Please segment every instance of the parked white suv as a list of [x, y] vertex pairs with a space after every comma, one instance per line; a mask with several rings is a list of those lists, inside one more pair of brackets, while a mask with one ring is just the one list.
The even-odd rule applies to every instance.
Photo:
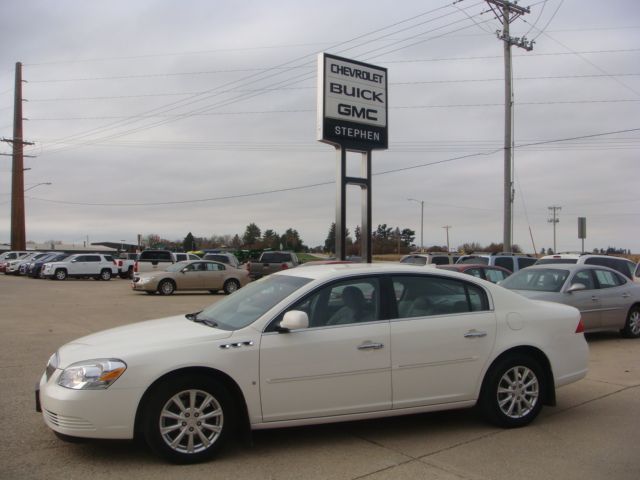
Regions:
[[42, 273], [43, 277], [58, 280], [64, 280], [69, 277], [91, 277], [101, 280], [110, 280], [111, 277], [118, 274], [118, 268], [114, 260], [110, 255], [98, 254], [93, 253], [91, 254], [75, 254], [59, 262], [47, 263], [43, 266]]
[[584, 254], [576, 253], [558, 253], [560, 254], [549, 255], [541, 257], [536, 263], [536, 265], [563, 263], [595, 265], [609, 267], [621, 273], [631, 280], [634, 280], [634, 272], [636, 269], [636, 264], [630, 260], [625, 258], [607, 255]]
[[502, 267], [513, 273], [536, 263], [537, 259], [529, 255], [521, 254], [515, 254], [508, 252], [499, 252], [497, 253], [490, 253], [465, 255], [460, 257], [456, 263], [459, 264], [482, 264]]

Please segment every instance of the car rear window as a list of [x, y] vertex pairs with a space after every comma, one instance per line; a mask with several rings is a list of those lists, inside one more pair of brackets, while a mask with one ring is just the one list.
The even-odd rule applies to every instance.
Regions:
[[540, 259], [536, 261], [535, 265], [554, 264], [577, 264], [577, 259], [569, 258], [565, 259], [561, 258], [551, 258], [547, 259]]
[[266, 263], [285, 263], [291, 261], [291, 255], [284, 253], [264, 253], [261, 258], [261, 262]]
[[427, 257], [415, 256], [408, 256], [404, 258], [402, 258], [400, 263], [406, 264], [421, 265], [426, 265], [427, 261]]
[[148, 260], [153, 260], [172, 261], [171, 252], [163, 251], [148, 250], [142, 252], [139, 257], [140, 261]]

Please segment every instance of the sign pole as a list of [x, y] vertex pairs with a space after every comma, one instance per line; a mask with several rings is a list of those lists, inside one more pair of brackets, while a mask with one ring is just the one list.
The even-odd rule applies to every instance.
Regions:
[[[348, 185], [358, 185], [361, 189], [362, 206], [361, 217], [361, 257], [368, 263], [372, 263], [372, 181], [372, 150], [388, 149], [388, 130], [387, 69], [353, 60], [324, 53], [318, 56], [318, 140], [336, 146], [337, 161], [335, 241], [336, 257], [341, 260], [346, 260], [346, 202]], [[347, 151], [360, 153], [362, 157], [360, 173], [360, 177], [348, 177], [346, 173]]]

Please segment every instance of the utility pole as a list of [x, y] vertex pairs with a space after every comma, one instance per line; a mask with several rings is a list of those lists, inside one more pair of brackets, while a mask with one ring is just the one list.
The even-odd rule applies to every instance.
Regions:
[[449, 229], [452, 228], [450, 225], [446, 225], [442, 227], [442, 228], [446, 230], [447, 251], [448, 254], [450, 251], [449, 233]]
[[548, 219], [548, 222], [553, 224], [553, 254], [557, 253], [556, 246], [556, 225], [559, 221], [559, 218], [557, 218], [557, 212], [561, 210], [561, 208], [563, 207], [554, 205], [555, 206], [549, 206], [548, 209], [552, 214], [552, 218]]
[[510, 37], [509, 24], [522, 15], [529, 13], [531, 9], [522, 7], [506, 0], [486, 0], [497, 19], [502, 23], [503, 29], [496, 32], [498, 39], [502, 40], [504, 45], [505, 115], [504, 150], [504, 212], [503, 245], [504, 251], [512, 251], [512, 232], [513, 216], [512, 209], [514, 197], [514, 186], [512, 164], [512, 113], [513, 105], [512, 82], [511, 49], [512, 44], [531, 52], [534, 41], [529, 41], [524, 37]]
[[24, 162], [23, 145], [33, 145], [33, 143], [23, 141], [22, 86], [22, 64], [17, 61], [15, 73], [14, 114], [13, 139], [1, 139], [6, 142], [12, 143], [13, 149], [12, 176], [11, 213], [11, 250], [26, 250], [24, 191]]
[[419, 203], [421, 207], [421, 239], [420, 252], [424, 252], [424, 201], [422, 200], [417, 200], [409, 197], [408, 201], [413, 201]]

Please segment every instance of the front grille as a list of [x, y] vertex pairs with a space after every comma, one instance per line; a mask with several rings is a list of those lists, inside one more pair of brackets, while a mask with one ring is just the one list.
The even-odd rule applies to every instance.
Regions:
[[71, 430], [80, 430], [84, 431], [95, 430], [95, 427], [91, 423], [84, 419], [76, 417], [62, 416], [48, 410], [44, 410], [43, 414], [48, 421], [52, 424], [59, 427]]
[[46, 377], [46, 380], [49, 381], [49, 380], [55, 371], [56, 369], [55, 367], [49, 364], [46, 367], [45, 373]]

